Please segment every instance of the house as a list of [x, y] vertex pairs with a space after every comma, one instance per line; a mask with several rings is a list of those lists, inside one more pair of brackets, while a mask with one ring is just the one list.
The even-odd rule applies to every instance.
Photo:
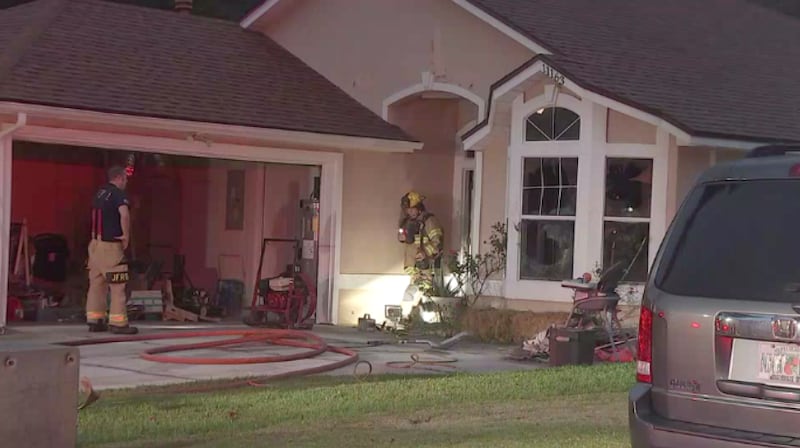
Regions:
[[[76, 147], [170, 155], [178, 173], [170, 178], [180, 192], [165, 209], [180, 231], [163, 229], [161, 239], [172, 241], [202, 279], [221, 277], [218, 260], [225, 256], [239, 257], [244, 284], [252, 285], [258, 263], [258, 242], [278, 229], [290, 233], [296, 227], [285, 218], [299, 198], [308, 197], [308, 178], [319, 178], [320, 207], [318, 245], [319, 323], [351, 324], [366, 312], [381, 320], [385, 305], [398, 304], [408, 280], [402, 269], [402, 247], [395, 239], [400, 197], [411, 188], [424, 193], [429, 208], [445, 222], [448, 249], [477, 251], [496, 222], [509, 223], [508, 265], [505, 277], [490, 284], [495, 305], [524, 309], [559, 310], [572, 300], [559, 281], [618, 261], [630, 268], [626, 281], [637, 295], [670, 221], [696, 175], [712, 164], [741, 157], [745, 151], [764, 142], [800, 142], [800, 47], [800, 21], [744, 0], [610, 0], [602, 3], [591, 0], [347, 0], [266, 0], [238, 24], [91, 0], [40, 0], [0, 12], [0, 41], [6, 50], [0, 64], [0, 113], [5, 123], [1, 141], [0, 234], [8, 236], [11, 222], [25, 219], [33, 226], [17, 184], [37, 191], [43, 183], [27, 181], [57, 154], [78, 154]], [[245, 209], [239, 226], [226, 226], [224, 189], [233, 169], [243, 173]], [[0, 305], [4, 305], [9, 246], [0, 239]], [[59, 193], [71, 179], [48, 187]]]

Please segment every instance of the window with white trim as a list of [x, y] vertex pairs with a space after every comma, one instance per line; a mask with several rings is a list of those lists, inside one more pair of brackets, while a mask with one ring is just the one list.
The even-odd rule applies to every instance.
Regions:
[[608, 268], [620, 262], [628, 272], [622, 281], [635, 282], [645, 282], [647, 277], [649, 256], [648, 252], [650, 228], [653, 160], [633, 158], [606, 158], [606, 188], [603, 230], [603, 267]]
[[525, 140], [531, 142], [560, 141], [575, 141], [580, 139], [580, 116], [574, 112], [568, 109], [560, 107], [547, 107], [538, 110], [533, 113], [526, 119], [525, 136]]
[[523, 158], [522, 205], [520, 227], [520, 245], [519, 278], [523, 280], [560, 280], [571, 278], [573, 270], [573, 259], [577, 190], [578, 157], [527, 157]]

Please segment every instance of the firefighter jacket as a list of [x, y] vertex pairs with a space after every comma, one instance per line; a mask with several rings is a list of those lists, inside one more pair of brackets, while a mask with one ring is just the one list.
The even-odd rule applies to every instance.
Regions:
[[437, 218], [432, 214], [426, 213], [421, 217], [422, 224], [419, 232], [415, 237], [415, 245], [429, 262], [439, 259], [443, 251], [444, 238], [443, 229]]

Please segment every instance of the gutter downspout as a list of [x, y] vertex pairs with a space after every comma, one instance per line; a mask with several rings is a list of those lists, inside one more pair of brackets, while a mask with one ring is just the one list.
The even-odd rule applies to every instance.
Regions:
[[22, 112], [17, 112], [17, 120], [15, 124], [11, 128], [0, 130], [0, 138], [10, 135], [12, 135], [18, 131], [18, 130], [27, 125], [27, 114]]
[[[0, 130], [0, 245], [2, 249], [0, 253], [0, 335], [6, 334], [7, 317], [9, 261], [10, 247], [8, 247], [10, 241], [9, 237], [11, 228], [10, 224], [11, 214], [11, 166], [13, 155], [13, 135], [27, 125], [27, 113], [17, 112], [17, 122], [9, 128]], [[4, 139], [10, 143], [8, 149], [4, 145]]]

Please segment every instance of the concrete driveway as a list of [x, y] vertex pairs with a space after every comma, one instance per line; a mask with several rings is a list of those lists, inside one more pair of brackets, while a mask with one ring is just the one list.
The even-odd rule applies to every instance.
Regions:
[[[216, 380], [266, 376], [313, 367], [343, 359], [344, 355], [326, 352], [313, 358], [275, 363], [219, 365], [200, 365], [154, 362], [140, 358], [140, 353], [147, 349], [160, 346], [216, 340], [221, 338], [194, 338], [186, 339], [129, 342], [80, 346], [80, 376], [88, 378], [96, 390], [186, 383], [202, 380]], [[312, 332], [326, 340], [329, 345], [350, 348], [358, 352], [360, 360], [369, 361], [373, 374], [389, 373], [484, 372], [541, 368], [544, 364], [533, 362], [518, 362], [505, 358], [510, 348], [476, 343], [466, 338], [446, 351], [432, 350], [425, 344], [382, 345], [368, 346], [368, 341], [380, 340], [389, 342], [394, 340], [391, 336], [378, 332], [360, 332], [355, 329], [329, 326], [316, 326]], [[0, 348], [15, 341], [53, 343], [113, 336], [107, 333], [89, 334], [85, 325], [62, 325], [26, 325], [10, 327], [10, 334], [0, 337]], [[253, 343], [248, 345], [226, 348], [213, 348], [173, 353], [169, 355], [193, 357], [223, 357], [266, 356], [292, 353], [302, 349], [282, 347], [260, 343]], [[195, 325], [155, 322], [136, 322], [141, 334], [155, 334], [165, 332], [199, 330], [244, 329], [251, 328], [243, 325], [205, 324]], [[456, 360], [443, 366], [416, 365], [411, 369], [386, 365], [390, 362], [412, 362], [411, 356], [416, 353], [424, 360]], [[324, 374], [335, 375], [354, 375], [354, 364]], [[365, 363], [357, 366], [358, 373], [366, 373], [370, 367]]]

